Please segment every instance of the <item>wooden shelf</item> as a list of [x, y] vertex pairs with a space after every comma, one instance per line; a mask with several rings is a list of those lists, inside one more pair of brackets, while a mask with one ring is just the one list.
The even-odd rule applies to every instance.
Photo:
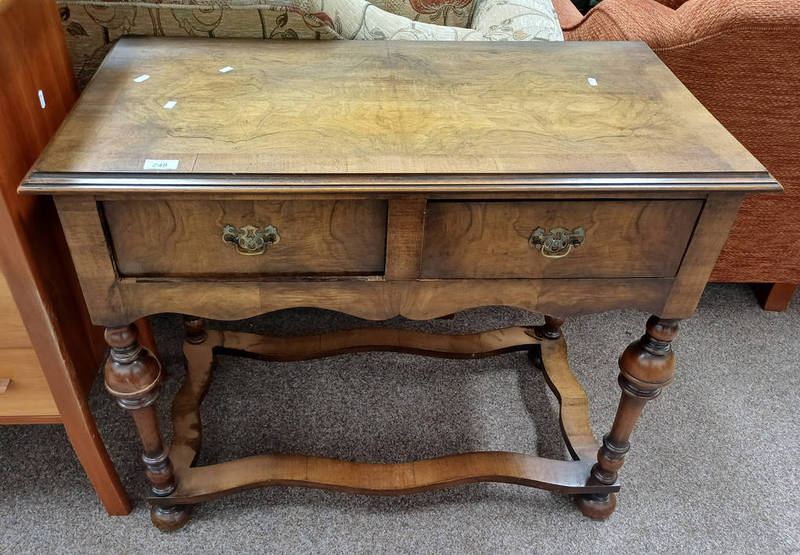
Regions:
[[0, 376], [12, 379], [6, 392], [0, 395], [0, 424], [61, 423], [61, 417], [38, 362], [35, 352], [31, 349], [0, 349]]
[[0, 273], [0, 317], [3, 322], [4, 333], [0, 335], [0, 378], [10, 378], [11, 382], [5, 392], [0, 394], [0, 424], [61, 423], [61, 417], [27, 333], [4, 277]]

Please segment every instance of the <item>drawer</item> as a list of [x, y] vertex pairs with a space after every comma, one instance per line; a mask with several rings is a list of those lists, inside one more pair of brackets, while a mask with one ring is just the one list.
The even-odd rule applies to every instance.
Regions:
[[[428, 203], [424, 236], [422, 276], [428, 278], [562, 278], [671, 277], [676, 274], [703, 204], [702, 200], [645, 200], [615, 201], [585, 201], [450, 202], [440, 201]], [[567, 243], [573, 239], [581, 245], [561, 249], [548, 238], [560, 228], [567, 231]], [[537, 228], [539, 239], [548, 243], [540, 249], [529, 241]]]
[[141, 201], [105, 201], [102, 208], [118, 271], [122, 276], [141, 277], [190, 277], [376, 275], [384, 273], [387, 212], [387, 202], [378, 200], [328, 201], [282, 201], [145, 200]]

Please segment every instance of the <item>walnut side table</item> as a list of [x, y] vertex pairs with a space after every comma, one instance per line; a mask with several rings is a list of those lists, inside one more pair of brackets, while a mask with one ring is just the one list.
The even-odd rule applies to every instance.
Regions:
[[[24, 193], [53, 194], [94, 324], [104, 325], [111, 350], [105, 373], [107, 389], [133, 415], [144, 446], [144, 462], [152, 487], [152, 520], [162, 530], [176, 529], [188, 520], [188, 506], [252, 486], [293, 485], [381, 495], [410, 493], [478, 481], [509, 482], [572, 494], [584, 515], [604, 519], [614, 510], [617, 481], [633, 426], [646, 402], [672, 380], [674, 361], [670, 345], [681, 319], [692, 315], [745, 192], [780, 192], [780, 186], [748, 152], [710, 116], [643, 43], [544, 43], [282, 42], [125, 39], [118, 43], [20, 189]], [[226, 351], [271, 360], [301, 360], [363, 350], [400, 351], [464, 359], [527, 349], [560, 400], [562, 429], [572, 462], [507, 452], [469, 453], [400, 464], [367, 464], [275, 453], [202, 467], [192, 466], [202, 440], [198, 406], [209, 381], [215, 353]], [[275, 338], [205, 329], [205, 319], [241, 319], [288, 307], [321, 307], [375, 320], [398, 316], [427, 319], [483, 305], [511, 305], [548, 315], [544, 325], [451, 336], [383, 329], [340, 332], [302, 338]], [[622, 395], [612, 429], [598, 444], [589, 426], [586, 396], [569, 369], [561, 323], [567, 316], [626, 307], [652, 312], [644, 335], [626, 349], [620, 359]], [[173, 404], [174, 438], [171, 448], [164, 446], [153, 405], [158, 395], [160, 364], [137, 340], [132, 321], [159, 312], [185, 313], [187, 377]]]

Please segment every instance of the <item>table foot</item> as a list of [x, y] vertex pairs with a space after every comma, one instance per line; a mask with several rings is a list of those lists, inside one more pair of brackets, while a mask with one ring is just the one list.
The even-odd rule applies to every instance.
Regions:
[[573, 496], [574, 503], [583, 515], [594, 520], [606, 520], [612, 514], [616, 507], [616, 495], [613, 493], [602, 495], [593, 494], [585, 495], [579, 495]]
[[151, 505], [150, 513], [152, 523], [160, 530], [164, 532], [170, 532], [175, 531], [183, 527], [190, 519], [191, 509], [191, 505], [175, 505], [169, 506]]

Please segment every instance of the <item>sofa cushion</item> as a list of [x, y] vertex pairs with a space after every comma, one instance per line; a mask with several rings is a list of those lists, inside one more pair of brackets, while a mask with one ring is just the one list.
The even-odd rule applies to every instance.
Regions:
[[476, 0], [475, 9], [470, 26], [487, 40], [510, 40], [519, 41], [534, 40], [563, 41], [564, 39], [558, 18], [551, 0]]
[[465, 28], [424, 23], [380, 9], [366, 0], [285, 0], [290, 11], [318, 19], [327, 33], [343, 39], [370, 40], [490, 41], [495, 40], [564, 40], [551, 0], [475, 0], [475, 13], [470, 28]]

